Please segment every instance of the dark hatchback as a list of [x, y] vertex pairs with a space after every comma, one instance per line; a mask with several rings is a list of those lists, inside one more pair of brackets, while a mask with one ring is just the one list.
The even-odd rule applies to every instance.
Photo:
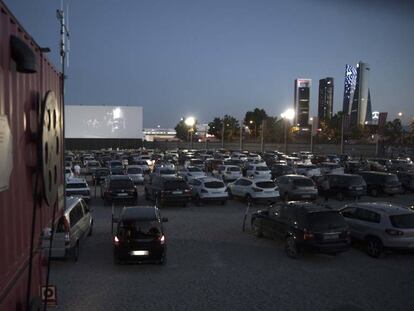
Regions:
[[315, 252], [331, 254], [337, 254], [349, 250], [350, 246], [350, 239], [349, 228], [343, 216], [338, 212], [323, 206], [304, 202], [290, 202], [279, 204], [264, 210], [260, 210], [253, 214], [251, 220], [252, 231], [258, 237], [264, 236], [281, 239], [285, 241], [285, 250], [288, 256], [292, 258], [296, 258], [300, 256], [304, 250]]
[[184, 207], [190, 202], [192, 198], [192, 194], [191, 189], [187, 183], [180, 177], [171, 177], [153, 176], [145, 185], [145, 198], [151, 200], [155, 201], [157, 207], [159, 207], [163, 205], [172, 204], [182, 205]]
[[125, 175], [124, 176], [118, 175], [108, 176], [105, 180], [101, 185], [101, 196], [105, 204], [113, 202], [122, 202], [129, 201], [134, 203], [138, 200], [138, 196], [136, 187], [133, 182], [131, 178]]
[[290, 166], [282, 164], [275, 164], [271, 166], [271, 177], [273, 180], [278, 177], [285, 175], [291, 174], [295, 174], [295, 170]]
[[362, 172], [357, 173], [363, 177], [367, 185], [367, 192], [371, 195], [375, 197], [381, 194], [386, 194], [390, 195], [399, 194], [403, 192], [402, 186], [397, 176], [397, 175], [390, 173], [374, 171], [362, 171]]
[[[342, 201], [346, 197], [360, 198], [362, 196], [366, 195], [367, 191], [367, 186], [362, 176], [354, 174], [329, 174], [321, 178], [327, 178], [329, 182], [328, 196], [335, 196], [338, 200]], [[323, 195], [323, 190], [321, 186], [321, 182], [318, 182], [318, 188]]]
[[97, 168], [97, 169], [93, 171], [92, 176], [93, 182], [97, 184], [99, 184], [104, 181], [109, 174], [110, 174], [109, 169], [105, 168]]
[[162, 218], [158, 208], [150, 206], [140, 206], [138, 207], [130, 207], [124, 208], [119, 218], [115, 218], [113, 222], [117, 222], [116, 230], [113, 239], [114, 263], [135, 262], [151, 262], [161, 264], [166, 263], [166, 242], [162, 223], [169, 220], [166, 218]]

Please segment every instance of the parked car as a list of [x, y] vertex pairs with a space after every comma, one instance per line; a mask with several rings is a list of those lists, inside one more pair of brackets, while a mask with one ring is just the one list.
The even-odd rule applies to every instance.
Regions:
[[134, 184], [143, 184], [144, 180], [144, 173], [142, 167], [134, 165], [128, 165], [126, 169], [126, 175], [131, 178]]
[[290, 175], [279, 176], [276, 180], [276, 184], [278, 185], [281, 198], [287, 201], [292, 200], [313, 200], [317, 199], [318, 191], [317, 187], [312, 179], [306, 176], [290, 174]]
[[332, 254], [337, 254], [346, 251], [350, 248], [350, 243], [349, 228], [345, 220], [339, 212], [316, 204], [305, 202], [290, 202], [277, 204], [267, 209], [256, 211], [251, 218], [251, 224], [252, 230], [255, 236], [260, 237], [264, 236], [281, 239], [285, 241], [285, 250], [287, 255], [292, 258], [297, 258], [306, 250], [316, 252]]
[[114, 168], [118, 167], [119, 168], [123, 168], [123, 165], [121, 161], [117, 160], [112, 160], [106, 163], [108, 163], [108, 167], [111, 171]]
[[295, 164], [295, 168], [296, 174], [301, 175], [303, 175], [309, 177], [317, 177], [321, 175], [321, 169], [314, 164], [310, 163], [304, 164], [305, 163], [300, 163], [296, 165]]
[[323, 175], [328, 174], [343, 174], [344, 172], [344, 167], [343, 167], [338, 163], [340, 162], [323, 162], [319, 164], [320, 169], [320, 173]]
[[273, 203], [277, 201], [279, 197], [279, 190], [274, 181], [267, 179], [254, 179], [242, 177], [227, 185], [229, 194], [230, 197], [240, 198], [244, 199], [249, 202], [258, 201]]
[[66, 185], [65, 192], [66, 196], [78, 196], [82, 198], [86, 201], [90, 201], [90, 189], [88, 184], [84, 178], [71, 178], [66, 181]]
[[228, 197], [228, 193], [226, 185], [220, 180], [216, 178], [210, 177], [201, 177], [203, 178], [191, 179], [189, 182], [190, 188], [191, 186], [193, 200], [199, 205], [203, 202], [208, 201], [214, 201], [220, 202], [223, 206], [227, 201]]
[[271, 179], [271, 172], [264, 162], [262, 163], [264, 164], [249, 164], [246, 168], [246, 177], [264, 179]]
[[183, 170], [178, 171], [178, 175], [181, 176], [184, 180], [188, 181], [194, 179], [204, 177], [206, 177], [206, 173], [201, 169], [199, 167], [193, 166], [188, 166], [188, 167], [181, 169]]
[[156, 176], [156, 175], [151, 178], [145, 181], [145, 185], [144, 190], [146, 199], [155, 201], [156, 206], [159, 207], [166, 204], [179, 204], [185, 207], [191, 200], [191, 190], [187, 183], [180, 177], [170, 177]]
[[125, 175], [125, 171], [123, 167], [117, 166], [110, 168], [110, 175]]
[[372, 171], [362, 171], [357, 173], [363, 177], [367, 185], [367, 193], [375, 197], [376, 197], [380, 194], [386, 194], [391, 195], [398, 194], [403, 192], [402, 187], [397, 175], [391, 173]]
[[115, 263], [122, 263], [131, 261], [138, 262], [154, 262], [160, 264], [166, 263], [166, 239], [163, 227], [163, 223], [169, 220], [162, 217], [158, 208], [150, 206], [140, 206], [138, 207], [127, 207], [123, 209], [119, 218], [117, 217], [113, 220], [117, 223], [115, 233], [113, 237], [113, 251]]
[[399, 179], [405, 191], [414, 191], [414, 172], [408, 172], [401, 171], [397, 172], [398, 179]]
[[363, 163], [359, 162], [361, 161], [356, 161], [350, 160], [352, 161], [348, 161], [344, 162], [345, 167], [344, 168], [344, 173], [353, 174], [354, 174], [358, 172], [363, 170]]
[[230, 182], [235, 180], [238, 178], [242, 177], [242, 175], [241, 170], [239, 166], [231, 165], [222, 165], [218, 167], [217, 176], [219, 178], [220, 178], [225, 182]]
[[289, 166], [286, 164], [274, 164], [271, 168], [271, 179], [275, 179], [278, 177], [289, 174], [295, 174], [295, 171], [293, 167]]
[[187, 160], [186, 160], [184, 164], [184, 168], [191, 167], [197, 167], [204, 171], [205, 167], [205, 164], [203, 160], [201, 159], [192, 158]]
[[157, 176], [171, 177], [175, 177], [177, 176], [177, 172], [173, 169], [161, 167], [157, 168], [156, 168], [152, 174], [152, 175]]
[[93, 183], [99, 184], [103, 181], [104, 181], [106, 177], [110, 174], [109, 169], [100, 167], [102, 168], [98, 168], [92, 173], [92, 177]]
[[[86, 236], [91, 236], [93, 231], [93, 217], [91, 211], [83, 199], [79, 197], [67, 197], [66, 200], [65, 210], [55, 226], [55, 233], [54, 231], [51, 253], [51, 258], [59, 258], [72, 257], [76, 262], [79, 256], [81, 243]], [[42, 239], [42, 248], [47, 258], [49, 252], [51, 233], [51, 229], [47, 229], [43, 232]]]
[[[360, 198], [362, 196], [366, 195], [367, 187], [365, 182], [362, 176], [354, 174], [328, 174], [318, 179], [318, 189], [319, 193], [324, 195], [327, 191], [326, 195], [335, 197], [341, 201], [346, 197]], [[324, 179], [328, 179], [329, 188], [326, 192], [321, 186]]]
[[98, 168], [100, 168], [100, 164], [99, 162], [95, 160], [90, 160], [92, 161], [88, 161], [85, 166], [86, 174], [93, 174], [94, 171]]
[[349, 225], [352, 238], [364, 242], [366, 246], [366, 251], [369, 256], [376, 258], [380, 256], [386, 249], [403, 250], [414, 250], [414, 210], [408, 208], [404, 206], [382, 202], [373, 202], [371, 203], [354, 203], [344, 206], [340, 211]]
[[101, 185], [101, 196], [105, 204], [109, 204], [113, 202], [126, 202], [137, 203], [138, 198], [137, 190], [131, 178], [125, 175], [112, 175], [107, 177]]
[[65, 179], [67, 180], [74, 177], [74, 175], [71, 168], [66, 167], [65, 170]]

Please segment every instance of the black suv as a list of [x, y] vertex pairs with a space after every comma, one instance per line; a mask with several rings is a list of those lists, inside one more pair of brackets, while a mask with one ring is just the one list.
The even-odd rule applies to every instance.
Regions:
[[114, 259], [115, 263], [122, 263], [126, 261], [146, 262], [165, 263], [166, 259], [166, 242], [162, 223], [168, 221], [167, 217], [162, 219], [158, 208], [147, 206], [140, 206], [138, 207], [130, 207], [124, 208], [119, 218], [114, 218], [114, 222], [117, 222], [117, 225], [113, 240]]
[[292, 258], [298, 258], [303, 250], [308, 250], [322, 253], [335, 254], [346, 251], [350, 248], [350, 237], [348, 225], [342, 215], [338, 212], [323, 206], [304, 202], [291, 202], [278, 204], [265, 210], [260, 210], [253, 214], [251, 220], [252, 231], [257, 237], [266, 236], [272, 238], [285, 239], [285, 249], [288, 256]]
[[187, 183], [180, 177], [164, 177], [155, 175], [151, 175], [145, 182], [144, 190], [146, 199], [155, 201], [157, 207], [159, 207], [165, 204], [179, 204], [184, 207], [190, 202], [192, 197], [191, 193], [191, 189]]
[[129, 201], [132, 203], [136, 203], [138, 199], [137, 190], [131, 178], [125, 175], [124, 176], [120, 175], [111, 175], [113, 176], [108, 176], [105, 180], [101, 185], [101, 196], [105, 204], [108, 204], [115, 201], [120, 201], [122, 202]]
[[346, 195], [348, 197], [359, 198], [367, 193], [367, 186], [362, 176], [354, 174], [329, 174], [324, 176], [318, 180], [318, 187], [319, 193], [323, 194], [327, 190], [322, 189], [321, 185], [324, 178], [328, 179], [329, 183], [329, 189], [327, 192], [327, 196], [335, 196], [338, 200], [342, 201]]
[[397, 172], [397, 175], [402, 185], [405, 190], [414, 191], [414, 172]]
[[398, 194], [403, 192], [402, 188], [401, 183], [398, 178], [397, 175], [390, 173], [374, 171], [363, 171], [361, 172], [357, 173], [363, 177], [367, 185], [367, 192], [372, 196], [376, 197], [380, 194], [386, 194], [391, 195]]

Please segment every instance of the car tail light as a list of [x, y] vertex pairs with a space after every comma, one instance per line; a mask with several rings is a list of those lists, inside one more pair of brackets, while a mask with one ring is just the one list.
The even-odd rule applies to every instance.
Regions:
[[208, 193], [208, 191], [204, 189], [201, 189], [201, 193]]
[[251, 189], [255, 192], [261, 192], [264, 190], [259, 188], [254, 187]]
[[390, 235], [393, 236], [400, 236], [404, 235], [404, 232], [400, 231], [401, 230], [391, 229], [386, 229], [385, 232]]
[[116, 236], [114, 236], [114, 242], [115, 246], [118, 246], [120, 241], [120, 239]]
[[304, 240], [312, 240], [314, 238], [314, 234], [310, 231], [306, 229], [304, 229], [304, 234], [303, 236]]
[[163, 235], [158, 239], [160, 240], [160, 244], [162, 245], [165, 244], [165, 236]]

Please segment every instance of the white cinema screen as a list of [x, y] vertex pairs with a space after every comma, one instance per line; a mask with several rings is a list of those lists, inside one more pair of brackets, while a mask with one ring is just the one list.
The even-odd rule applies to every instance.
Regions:
[[143, 129], [143, 111], [142, 107], [132, 106], [103, 106], [65, 105], [65, 138], [115, 138], [120, 139], [124, 138], [133, 139], [138, 139], [143, 137], [142, 131]]

